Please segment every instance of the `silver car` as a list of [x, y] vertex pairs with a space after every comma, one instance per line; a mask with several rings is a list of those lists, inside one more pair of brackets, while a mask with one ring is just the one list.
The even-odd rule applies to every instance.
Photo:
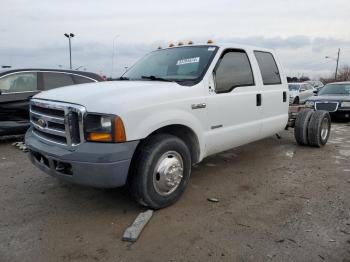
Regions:
[[302, 104], [306, 102], [306, 100], [315, 94], [317, 91], [311, 84], [303, 82], [304, 83], [290, 83], [288, 84], [289, 92], [289, 103], [292, 104]]

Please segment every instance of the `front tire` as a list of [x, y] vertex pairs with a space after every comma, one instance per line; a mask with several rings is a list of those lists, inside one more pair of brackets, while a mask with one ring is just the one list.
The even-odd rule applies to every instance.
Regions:
[[137, 202], [154, 209], [160, 209], [175, 203], [180, 197], [184, 191], [189, 180], [191, 168], [191, 157], [189, 149], [182, 140], [174, 136], [166, 134], [159, 134], [150, 137], [145, 141], [141, 145], [133, 162], [130, 186], [131, 193]]

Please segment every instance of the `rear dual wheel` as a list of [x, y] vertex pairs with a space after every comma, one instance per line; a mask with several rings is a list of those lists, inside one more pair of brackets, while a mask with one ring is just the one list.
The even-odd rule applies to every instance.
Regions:
[[308, 128], [308, 141], [310, 146], [319, 147], [320, 147], [326, 144], [328, 140], [330, 134], [331, 124], [331, 119], [329, 113], [325, 111], [315, 111], [312, 116], [309, 123]]
[[328, 140], [330, 134], [331, 124], [330, 114], [326, 111], [314, 111], [310, 109], [305, 109], [299, 113], [296, 119], [294, 131], [295, 139], [299, 145], [308, 145], [316, 147], [320, 147], [326, 144]]

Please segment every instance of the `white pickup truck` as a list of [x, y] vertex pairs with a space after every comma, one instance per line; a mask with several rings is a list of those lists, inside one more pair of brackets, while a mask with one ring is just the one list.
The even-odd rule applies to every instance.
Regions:
[[[157, 209], [173, 204], [183, 193], [190, 178], [191, 166], [201, 161], [208, 156], [276, 134], [294, 122], [289, 120], [289, 98], [286, 78], [276, 57], [272, 50], [239, 45], [189, 44], [154, 51], [146, 55], [124, 74], [119, 81], [114, 81], [65, 87], [40, 93], [32, 99], [30, 108], [31, 126], [26, 135], [26, 144], [29, 149], [31, 161], [42, 170], [50, 175], [80, 184], [103, 188], [117, 187], [127, 185], [135, 199], [141, 204]], [[308, 109], [299, 114], [295, 122], [295, 136], [299, 144], [309, 144], [315, 146], [323, 146], [327, 141], [330, 129], [329, 114], [323, 111], [315, 112]]]

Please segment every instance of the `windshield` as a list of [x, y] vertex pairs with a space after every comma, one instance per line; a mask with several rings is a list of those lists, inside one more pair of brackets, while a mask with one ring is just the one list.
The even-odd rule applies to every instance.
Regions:
[[194, 81], [202, 78], [206, 71], [206, 70], [217, 51], [218, 47], [214, 46], [187, 46], [185, 47], [173, 48], [154, 51], [148, 54], [140, 60], [123, 75], [121, 79], [138, 80], [144, 80], [146, 79], [153, 80], [188, 81]]
[[300, 85], [296, 84], [288, 84], [289, 91], [299, 91]]
[[324, 86], [318, 94], [319, 95], [350, 95], [350, 84], [328, 84]]

